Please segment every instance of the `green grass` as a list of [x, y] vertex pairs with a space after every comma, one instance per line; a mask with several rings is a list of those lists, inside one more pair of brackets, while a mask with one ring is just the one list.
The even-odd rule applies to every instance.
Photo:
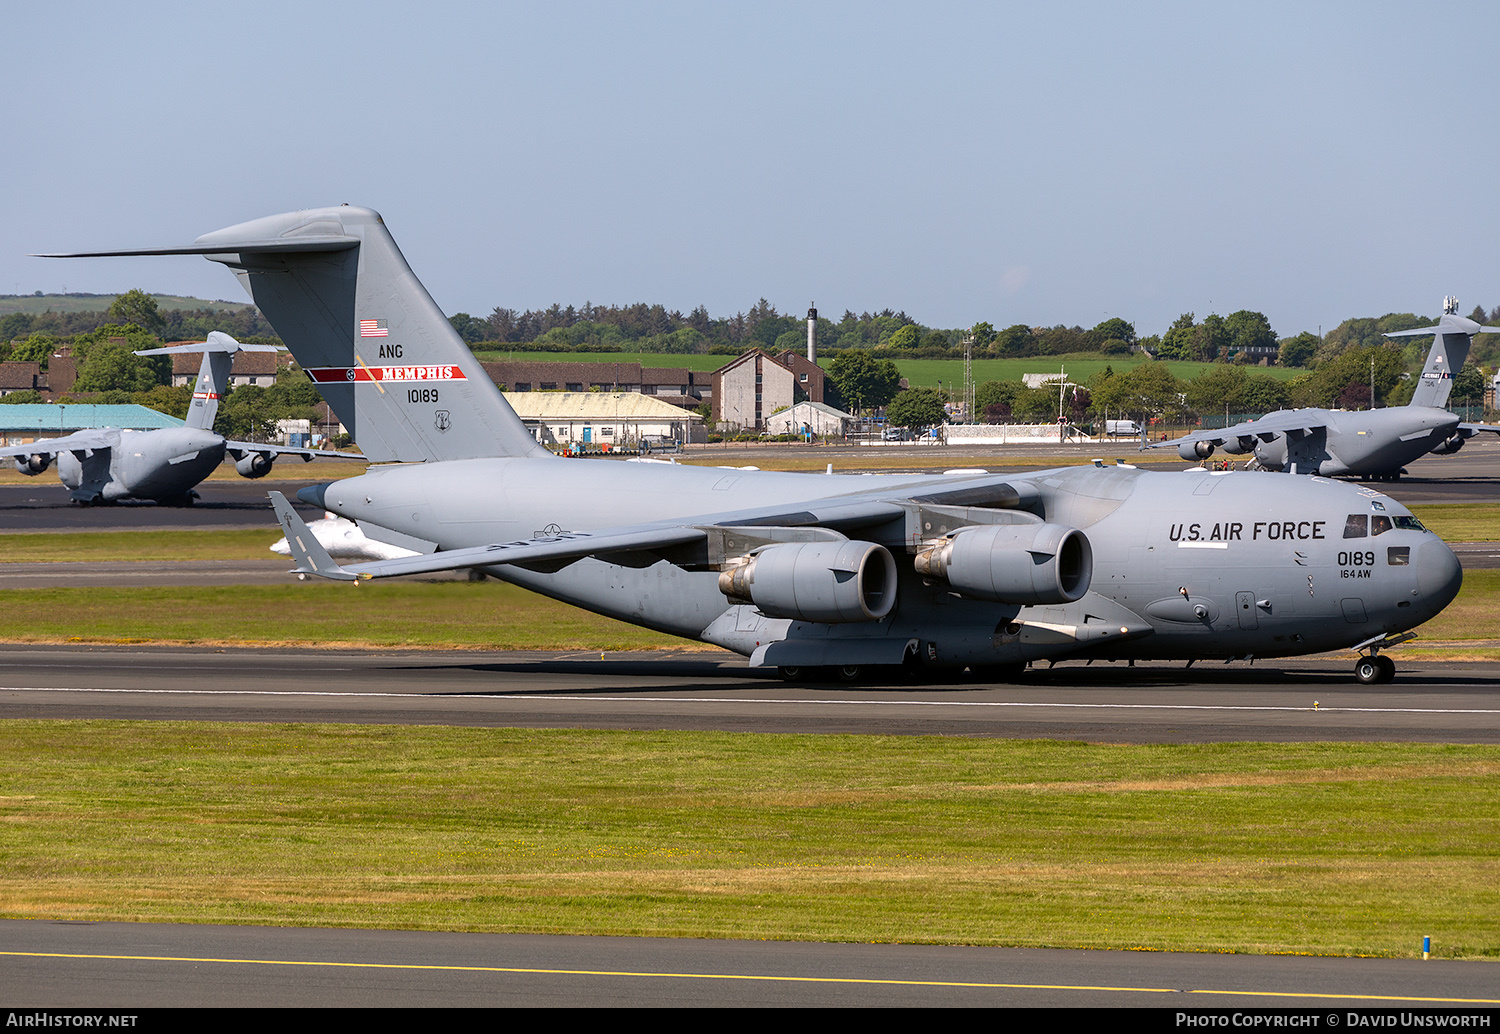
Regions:
[[1447, 542], [1479, 542], [1500, 541], [1500, 510], [1492, 503], [1465, 503], [1461, 504], [1426, 504], [1411, 506], [1411, 511], [1430, 530]]
[[0, 914], [12, 917], [1121, 948], [1413, 955], [1426, 934], [1443, 957], [1500, 955], [1500, 865], [1492, 849], [1500, 830], [1500, 748], [1389, 744], [1226, 744], [1203, 746], [1120, 746], [950, 738], [484, 729], [426, 727], [10, 720], [0, 730]]
[[1463, 584], [1459, 595], [1441, 614], [1418, 629], [1422, 639], [1437, 640], [1471, 640], [1500, 639], [1500, 609], [1494, 605], [1500, 588], [1500, 570], [1465, 570]]
[[[1107, 357], [1094, 352], [1018, 359], [979, 359], [972, 362], [976, 385], [993, 380], [1019, 381], [1025, 373], [1054, 373], [1064, 366], [1070, 380], [1083, 383], [1109, 366], [1120, 373], [1146, 360], [1127, 357]], [[711, 372], [731, 361], [735, 357], [720, 355], [686, 355], [626, 352], [612, 353], [574, 353], [507, 351], [484, 351], [477, 354], [486, 361], [575, 362], [638, 362], [647, 368], [684, 367], [699, 372]], [[940, 380], [945, 386], [961, 385], [964, 375], [963, 359], [895, 359], [898, 369], [913, 387], [936, 387]], [[1195, 377], [1217, 365], [1212, 363], [1169, 361], [1165, 364], [1174, 376], [1184, 379]], [[1306, 371], [1272, 366], [1251, 371], [1286, 380]], [[829, 353], [818, 360], [825, 370], [832, 357]]]
[[217, 645], [463, 649], [612, 650], [684, 648], [702, 645], [598, 616], [499, 582], [393, 580], [364, 583], [298, 582], [288, 577], [288, 584], [202, 587], [65, 587], [6, 590], [3, 598], [14, 614], [26, 614], [25, 621], [11, 622], [0, 635], [7, 642], [166, 643]]
[[271, 525], [263, 530], [230, 530], [82, 532], [45, 532], [0, 534], [0, 563], [123, 562], [208, 560], [273, 560], [277, 558], [268, 548], [282, 536], [279, 526]]
[[537, 352], [517, 350], [483, 350], [475, 353], [481, 360], [491, 362], [553, 362], [606, 363], [639, 363], [646, 368], [686, 368], [698, 372], [711, 372], [733, 360], [735, 356], [630, 352]]
[[[973, 374], [976, 385], [991, 381], [1019, 381], [1027, 373], [1055, 373], [1064, 368], [1070, 381], [1083, 384], [1108, 367], [1120, 374], [1146, 360], [1136, 358], [1104, 357], [1092, 352], [1076, 355], [1036, 357], [1021, 359], [983, 359], [973, 361]], [[940, 380], [945, 387], [962, 386], [964, 375], [963, 360], [897, 359], [896, 363], [901, 374], [914, 387], [936, 387]], [[1214, 363], [1165, 361], [1167, 369], [1178, 379], [1190, 379], [1216, 367]], [[1251, 367], [1251, 372], [1286, 380], [1306, 371], [1272, 366], [1267, 368]]]

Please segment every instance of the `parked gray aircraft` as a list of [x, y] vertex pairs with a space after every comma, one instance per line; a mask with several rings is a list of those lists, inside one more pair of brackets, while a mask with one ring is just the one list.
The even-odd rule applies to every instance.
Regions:
[[14, 457], [17, 470], [32, 477], [43, 472], [56, 460], [59, 476], [74, 502], [85, 505], [132, 499], [154, 500], [169, 505], [191, 505], [198, 495], [194, 488], [228, 455], [235, 459], [237, 472], [250, 479], [267, 475], [279, 454], [298, 455], [306, 462], [318, 457], [364, 459], [359, 454], [277, 446], [229, 440], [211, 430], [236, 351], [278, 351], [275, 345], [243, 345], [222, 332], [211, 332], [207, 342], [138, 351], [137, 356], [204, 352], [185, 426], [144, 431], [115, 428], [88, 429], [54, 439], [43, 439], [28, 445], [0, 448], [0, 457]]
[[1461, 422], [1458, 416], [1445, 410], [1455, 374], [1462, 368], [1475, 333], [1500, 333], [1500, 327], [1484, 326], [1456, 314], [1457, 299], [1444, 298], [1444, 313], [1437, 326], [1387, 333], [1386, 337], [1436, 336], [1409, 405], [1352, 412], [1311, 408], [1271, 412], [1259, 419], [1220, 429], [1207, 429], [1170, 441], [1142, 443], [1142, 449], [1175, 448], [1184, 460], [1205, 460], [1219, 447], [1232, 456], [1253, 453], [1257, 465], [1267, 470], [1328, 476], [1358, 476], [1363, 480], [1395, 481], [1406, 472], [1405, 465], [1429, 453], [1442, 455], [1457, 452], [1467, 439], [1481, 432], [1500, 433], [1500, 427]]
[[348, 581], [471, 567], [599, 613], [727, 647], [792, 679], [826, 675], [849, 679], [887, 665], [1010, 676], [1037, 660], [1249, 659], [1348, 649], [1361, 652], [1355, 675], [1364, 682], [1388, 681], [1396, 670], [1385, 651], [1452, 601], [1463, 578], [1456, 556], [1399, 503], [1368, 487], [1257, 472], [1149, 472], [1125, 466], [1066, 468], [1016, 475], [817, 475], [553, 458], [536, 442], [412, 273], [377, 212], [345, 206], [268, 217], [214, 232], [184, 247], [84, 254], [199, 254], [228, 265], [377, 465], [361, 476], [304, 489], [298, 496], [354, 521], [371, 537], [416, 550], [421, 555], [340, 567], [278, 492], [271, 495], [300, 573]]

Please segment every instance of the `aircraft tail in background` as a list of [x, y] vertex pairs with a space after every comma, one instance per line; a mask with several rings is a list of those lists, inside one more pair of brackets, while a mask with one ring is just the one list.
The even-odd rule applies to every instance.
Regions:
[[1474, 321], [1456, 314], [1457, 298], [1444, 297], [1444, 313], [1437, 326], [1386, 333], [1387, 338], [1434, 335], [1434, 341], [1428, 353], [1420, 379], [1413, 393], [1410, 405], [1442, 409], [1447, 406], [1453, 382], [1468, 356], [1473, 335], [1480, 333], [1500, 333], [1500, 327], [1482, 326]]
[[225, 333], [214, 331], [209, 334], [206, 342], [136, 351], [137, 356], [204, 353], [194, 388], [193, 397], [185, 423], [187, 427], [211, 430], [222, 398], [227, 392], [234, 355], [238, 352], [275, 352], [281, 350], [276, 345], [242, 344]]

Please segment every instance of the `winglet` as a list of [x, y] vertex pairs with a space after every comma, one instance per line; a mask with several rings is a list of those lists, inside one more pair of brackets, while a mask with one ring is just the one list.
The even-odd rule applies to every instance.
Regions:
[[328, 579], [346, 581], [358, 581], [360, 576], [345, 570], [336, 563], [279, 491], [269, 491], [269, 496], [280, 523], [284, 530], [289, 548], [297, 566], [294, 570], [300, 575], [312, 574]]

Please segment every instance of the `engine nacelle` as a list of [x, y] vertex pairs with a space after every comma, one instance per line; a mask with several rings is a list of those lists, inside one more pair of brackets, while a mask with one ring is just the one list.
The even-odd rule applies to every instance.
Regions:
[[1204, 441], [1182, 443], [1178, 448], [1179, 456], [1185, 460], [1204, 460], [1212, 456], [1215, 450], [1215, 446], [1212, 442]]
[[1092, 576], [1092, 548], [1086, 536], [1078, 529], [1056, 524], [1045, 523], [1026, 525], [990, 525], [961, 530], [939, 544], [918, 554], [913, 562], [917, 572], [928, 579], [945, 581], [964, 596], [1003, 603], [1025, 605], [1070, 603], [1087, 593]]
[[271, 471], [274, 460], [272, 455], [265, 453], [255, 452], [246, 454], [236, 461], [236, 469], [240, 475], [252, 479], [263, 477]]
[[1434, 455], [1449, 455], [1457, 452], [1464, 446], [1466, 439], [1461, 435], [1457, 435], [1445, 440], [1430, 450], [1430, 453]]
[[764, 548], [739, 565], [720, 573], [719, 590], [732, 600], [749, 601], [768, 616], [822, 623], [841, 623], [879, 620], [889, 614], [894, 604], [897, 580], [895, 562], [888, 550], [873, 542], [846, 541], [778, 544]]
[[1240, 436], [1226, 440], [1222, 445], [1223, 450], [1229, 455], [1243, 455], [1253, 451], [1257, 443], [1257, 438], [1251, 434], [1246, 436]]
[[28, 476], [35, 476], [47, 470], [51, 462], [51, 458], [41, 454], [33, 454], [28, 456], [19, 456], [15, 458], [15, 467], [21, 473]]

